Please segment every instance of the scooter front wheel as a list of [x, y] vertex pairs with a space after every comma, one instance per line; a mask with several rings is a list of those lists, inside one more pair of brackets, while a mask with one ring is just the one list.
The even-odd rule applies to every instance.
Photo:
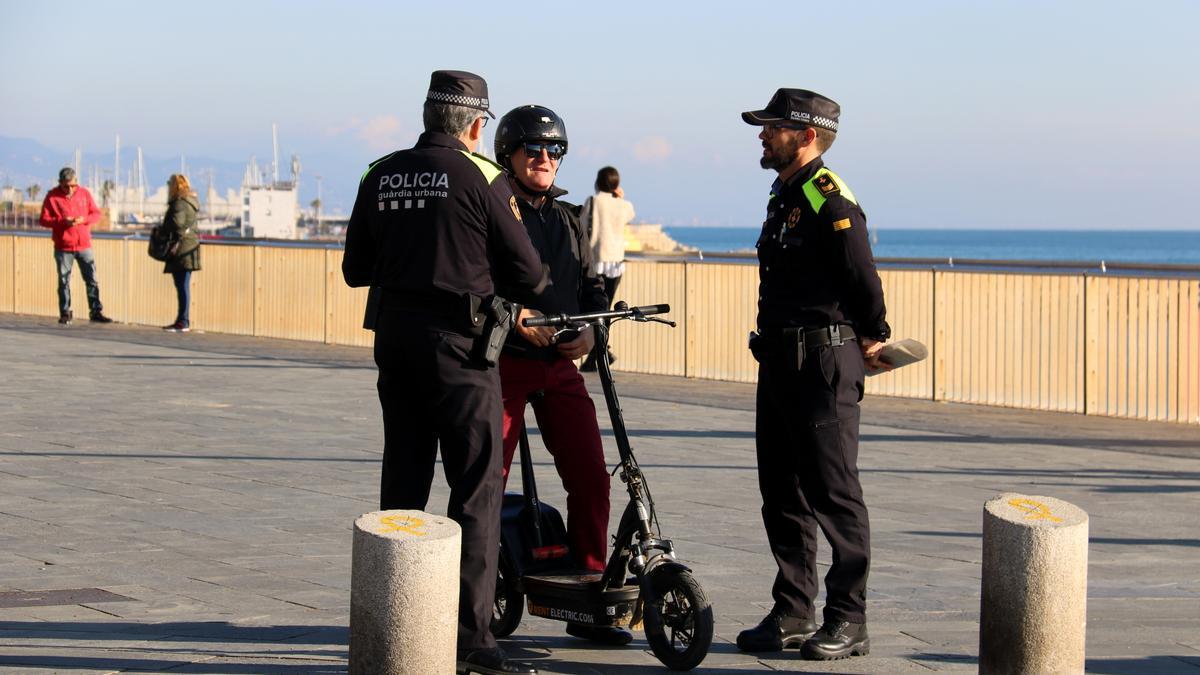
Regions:
[[700, 585], [688, 571], [674, 567], [663, 567], [650, 572], [650, 584], [654, 597], [645, 599], [644, 621], [647, 640], [657, 658], [670, 669], [682, 671], [694, 668], [704, 660], [712, 643], [714, 623], [712, 607]]
[[515, 631], [521, 621], [523, 613], [524, 596], [517, 588], [517, 580], [508, 563], [501, 557], [498, 568], [498, 574], [490, 630], [495, 637], [507, 637]]

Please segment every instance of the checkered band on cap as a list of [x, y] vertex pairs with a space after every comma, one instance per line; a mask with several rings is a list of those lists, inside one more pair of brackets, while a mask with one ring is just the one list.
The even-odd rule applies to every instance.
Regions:
[[483, 98], [443, 92], [433, 90], [429, 90], [427, 94], [427, 99], [439, 102], [485, 110], [490, 107], [488, 99]]
[[811, 123], [815, 126], [822, 127], [836, 132], [838, 128], [838, 122], [829, 118], [817, 115], [814, 115], [811, 119]]

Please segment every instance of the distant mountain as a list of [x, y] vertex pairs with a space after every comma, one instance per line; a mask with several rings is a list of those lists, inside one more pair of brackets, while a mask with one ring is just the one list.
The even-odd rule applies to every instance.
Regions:
[[[31, 139], [0, 136], [0, 183], [20, 188], [36, 183], [45, 189], [56, 184], [58, 170], [75, 163], [74, 150], [53, 149]], [[198, 190], [206, 190], [210, 179], [219, 193], [224, 194], [227, 189], [239, 190], [248, 159], [234, 161], [201, 157], [184, 157], [185, 171]], [[102, 179], [112, 179], [114, 152], [93, 152], [83, 148], [80, 171], [80, 182], [86, 185], [97, 171]], [[152, 192], [165, 183], [169, 176], [181, 170], [181, 158], [156, 158], [143, 156], [148, 191]], [[120, 160], [121, 184], [131, 184], [130, 177], [136, 165], [136, 147], [126, 148], [122, 147]], [[288, 177], [286, 166], [280, 177]], [[260, 162], [260, 168], [268, 168]]]
[[[316, 176], [323, 176], [323, 210], [326, 215], [349, 214], [357, 191], [359, 177], [374, 156], [347, 152], [314, 151], [300, 157], [303, 164], [299, 197], [301, 207], [307, 209], [316, 192]], [[22, 190], [37, 182], [45, 190], [55, 185], [59, 169], [74, 163], [74, 149], [52, 148], [33, 140], [0, 135], [0, 186], [11, 185]], [[220, 195], [225, 195], [227, 188], [239, 191], [250, 156], [233, 160], [186, 156], [183, 160], [186, 164], [185, 171], [198, 191], [206, 192], [210, 180]], [[97, 171], [103, 180], [112, 178], [114, 153], [111, 148], [102, 153], [85, 149], [81, 153], [80, 182], [86, 185]], [[165, 183], [169, 176], [180, 171], [180, 157], [154, 157], [144, 156], [147, 190], [152, 193]], [[135, 167], [136, 147], [122, 147], [120, 160], [121, 184], [129, 184], [130, 173]], [[290, 180], [290, 155], [281, 156], [280, 179]], [[270, 157], [257, 156], [256, 160], [261, 171], [269, 171]]]
[[54, 183], [58, 171], [63, 165], [66, 155], [42, 145], [31, 139], [0, 136], [0, 181], [3, 185], [24, 188], [36, 182], [45, 188]]

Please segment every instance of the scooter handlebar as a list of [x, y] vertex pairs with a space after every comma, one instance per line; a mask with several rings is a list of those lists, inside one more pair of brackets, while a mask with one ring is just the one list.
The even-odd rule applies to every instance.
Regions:
[[551, 326], [558, 327], [581, 323], [591, 323], [601, 320], [611, 319], [634, 318], [666, 313], [670, 311], [670, 304], [661, 304], [633, 307], [629, 307], [625, 302], [618, 302], [614, 310], [573, 315], [563, 314], [556, 314], [525, 318], [522, 323], [527, 327]]

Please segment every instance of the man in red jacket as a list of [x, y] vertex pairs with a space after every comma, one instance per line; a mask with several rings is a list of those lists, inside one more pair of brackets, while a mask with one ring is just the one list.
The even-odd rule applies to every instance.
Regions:
[[78, 261], [87, 289], [90, 321], [97, 323], [111, 323], [112, 319], [103, 314], [96, 274], [95, 256], [91, 248], [91, 226], [101, 220], [101, 213], [88, 190], [79, 186], [74, 168], [66, 167], [59, 171], [59, 185], [48, 192], [44, 200], [39, 224], [52, 230], [58, 274], [58, 293], [60, 313], [59, 323], [65, 325], [70, 324], [72, 320], [70, 282], [74, 261]]

